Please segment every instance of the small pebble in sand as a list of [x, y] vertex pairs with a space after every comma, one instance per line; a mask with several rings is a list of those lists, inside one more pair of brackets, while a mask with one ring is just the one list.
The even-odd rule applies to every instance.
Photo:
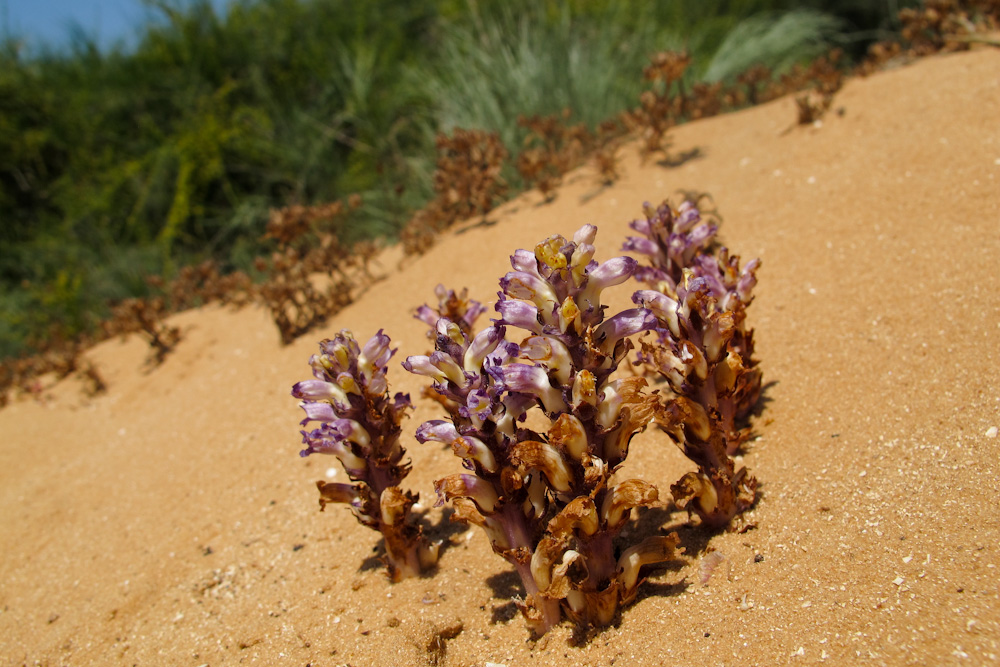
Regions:
[[335, 478], [338, 473], [338, 471], [336, 468], [332, 467], [326, 470], [326, 477], [329, 479]]
[[998, 434], [998, 429], [996, 426], [992, 426], [985, 432], [986, 438], [996, 438]]

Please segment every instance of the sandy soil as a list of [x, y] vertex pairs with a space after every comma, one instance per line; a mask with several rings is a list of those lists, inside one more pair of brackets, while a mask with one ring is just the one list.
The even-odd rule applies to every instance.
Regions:
[[[671, 154], [695, 153], [681, 165], [639, 164], [635, 145], [623, 149], [623, 179], [601, 190], [590, 167], [574, 173], [550, 205], [531, 192], [445, 239], [427, 255], [398, 270], [391, 255], [382, 260], [387, 277], [322, 329], [284, 348], [263, 311], [209, 308], [176, 316], [186, 338], [161, 367], [143, 371], [143, 341], [108, 341], [88, 353], [109, 382], [109, 394], [86, 400], [73, 380], [49, 388], [44, 401], [20, 400], [0, 412], [0, 654], [3, 664], [218, 665], [244, 663], [303, 665], [538, 665], [975, 664], [1000, 663], [1000, 437], [1000, 294], [1000, 50], [987, 49], [925, 60], [846, 85], [821, 125], [795, 128], [792, 99], [678, 128]], [[646, 530], [678, 529], [687, 554], [652, 576], [620, 623], [579, 647], [564, 627], [533, 643], [509, 601], [519, 582], [478, 530], [444, 527], [449, 544], [436, 576], [390, 584], [373, 556], [379, 540], [339, 506], [319, 514], [314, 482], [339, 465], [333, 458], [299, 459], [298, 409], [288, 390], [308, 373], [306, 360], [319, 340], [344, 327], [365, 338], [384, 327], [404, 355], [425, 353], [424, 325], [409, 316], [440, 281], [491, 302], [511, 251], [590, 222], [599, 225], [598, 258], [614, 256], [644, 199], [655, 203], [679, 188], [711, 192], [724, 219], [721, 237], [737, 254], [764, 259], [751, 316], [767, 385], [766, 402], [744, 462], [762, 483], [762, 498], [749, 515], [754, 531], [712, 534], [687, 526], [687, 515], [666, 509], [641, 515]], [[638, 435], [627, 468], [666, 489], [689, 465], [660, 434]], [[410, 443], [415, 472], [406, 481], [431, 505], [433, 480], [458, 468], [457, 458], [435, 446]], [[726, 557], [706, 585], [699, 584], [699, 562], [709, 548]], [[422, 380], [397, 368], [394, 389], [418, 394]], [[409, 426], [438, 415], [433, 405], [421, 403]]]

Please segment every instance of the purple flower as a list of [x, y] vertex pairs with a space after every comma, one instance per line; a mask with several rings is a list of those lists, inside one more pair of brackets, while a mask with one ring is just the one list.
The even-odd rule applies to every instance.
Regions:
[[505, 332], [505, 326], [495, 325], [485, 329], [474, 337], [463, 357], [465, 371], [478, 373], [486, 357], [496, 350], [503, 340]]
[[431, 354], [430, 359], [430, 363], [436, 368], [449, 380], [455, 384], [460, 386], [464, 384], [466, 379], [465, 373], [461, 366], [450, 356], [444, 352], [436, 351]]
[[680, 332], [677, 313], [678, 303], [663, 293], [653, 290], [639, 290], [634, 293], [632, 299], [634, 303], [650, 310], [661, 321], [666, 324], [674, 336], [680, 336]]
[[623, 246], [623, 250], [649, 256], [654, 272], [647, 269], [640, 270], [637, 275], [638, 279], [652, 286], [665, 280], [674, 285], [680, 282], [683, 270], [692, 266], [692, 262], [713, 244], [718, 228], [710, 223], [701, 224], [700, 212], [689, 202], [684, 202], [675, 212], [667, 202], [653, 210], [648, 203], [644, 205], [647, 215], [646, 219], [633, 221], [630, 226], [646, 238], [629, 237]]
[[578, 301], [578, 305], [587, 310], [584, 304], [589, 304], [590, 308], [597, 309], [600, 305], [599, 297], [601, 292], [605, 289], [612, 286], [622, 284], [630, 278], [638, 264], [633, 258], [623, 256], [606, 261], [587, 273], [588, 280]]
[[546, 412], [554, 413], [562, 411], [567, 408], [566, 404], [559, 389], [553, 387], [545, 370], [540, 367], [531, 365], [512, 363], [499, 368], [498, 373], [502, 378], [503, 385], [509, 391], [533, 395], [541, 401]]
[[442, 315], [425, 304], [418, 307], [415, 313], [415, 317], [423, 322], [433, 329], [436, 325], [437, 321]]
[[318, 421], [329, 422], [335, 420], [336, 416], [333, 406], [330, 403], [320, 402], [303, 401], [298, 405], [306, 412], [306, 418], [302, 421], [302, 425], [306, 425], [310, 421]]
[[596, 239], [596, 236], [598, 229], [595, 225], [586, 224], [574, 233], [573, 242], [579, 245], [588, 244], [592, 245]]
[[307, 380], [294, 384], [292, 390], [292, 396], [299, 399], [304, 399], [313, 401], [332, 400], [341, 404], [349, 404], [346, 394], [341, 387], [334, 383], [320, 380]]
[[389, 348], [390, 340], [381, 329], [365, 344], [358, 357], [358, 367], [369, 381], [377, 370], [382, 370], [383, 374], [389, 360], [395, 351]]
[[470, 335], [475, 321], [486, 309], [481, 303], [468, 297], [468, 290], [464, 288], [458, 293], [439, 284], [435, 289], [435, 294], [438, 300], [438, 306], [436, 310], [425, 304], [415, 310], [414, 316], [428, 325], [431, 329], [427, 336], [434, 338], [439, 320], [443, 318], [453, 322], [466, 334]]
[[735, 290], [736, 293], [744, 304], [749, 304], [752, 298], [751, 292], [757, 281], [755, 274], [761, 263], [760, 258], [756, 258], [747, 263], [737, 283]]
[[629, 237], [623, 245], [622, 250], [626, 252], [630, 252], [650, 256], [655, 256], [659, 251], [659, 247], [653, 240], [646, 238]]
[[493, 402], [488, 393], [481, 389], [470, 392], [465, 405], [459, 408], [459, 412], [460, 416], [475, 423], [476, 427], [481, 427], [483, 423], [491, 417], [493, 412]]
[[414, 355], [407, 358], [402, 364], [405, 370], [412, 373], [426, 376], [431, 378], [436, 382], [441, 382], [445, 380], [447, 376], [436, 366], [431, 361], [430, 357], [423, 355]]
[[453, 423], [442, 420], [430, 420], [422, 424], [416, 429], [415, 436], [418, 441], [422, 443], [429, 441], [436, 441], [445, 444], [449, 444], [455, 439], [459, 437], [458, 432]]
[[644, 308], [634, 308], [617, 314], [598, 327], [595, 333], [595, 339], [599, 341], [602, 348], [606, 353], [611, 354], [618, 342], [622, 339], [640, 332], [655, 329], [659, 323], [651, 311]]
[[356, 422], [349, 420], [339, 420], [329, 423], [324, 423], [321, 427], [310, 432], [302, 431], [303, 443], [308, 446], [300, 452], [300, 456], [308, 456], [315, 453], [336, 455], [341, 461], [350, 475], [361, 475], [365, 473], [367, 466], [365, 459], [356, 454], [348, 443], [360, 440], [367, 444], [368, 437]]
[[528, 302], [505, 298], [504, 294], [500, 293], [500, 299], [496, 302], [495, 309], [501, 314], [497, 324], [513, 326], [535, 333], [542, 333], [542, 326], [539, 322], [539, 311], [537, 307]]
[[523, 249], [518, 249], [514, 253], [510, 258], [511, 266], [515, 271], [531, 273], [540, 278], [537, 269], [537, 262], [535, 254]]

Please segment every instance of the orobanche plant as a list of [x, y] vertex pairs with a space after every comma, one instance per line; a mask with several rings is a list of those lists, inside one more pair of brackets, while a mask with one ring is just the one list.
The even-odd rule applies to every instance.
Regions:
[[[596, 228], [587, 224], [570, 240], [554, 235], [531, 251], [519, 250], [510, 258], [514, 270], [503, 278], [496, 308], [501, 318], [471, 339], [447, 318], [438, 319], [435, 353], [408, 358], [404, 365], [409, 371], [431, 377], [436, 391], [452, 400], [449, 419], [427, 421], [417, 429], [417, 440], [449, 443], [469, 471], [437, 481], [438, 495], [453, 502], [458, 517], [484, 528], [495, 551], [511, 562], [521, 577], [526, 596], [518, 604], [533, 630], [541, 635], [566, 616], [583, 626], [604, 626], [611, 622], [621, 605], [635, 598], [640, 566], [670, 559], [677, 537], [655, 536], [622, 551], [614, 544], [633, 507], [653, 505], [659, 498], [654, 486], [636, 479], [612, 483], [611, 477], [626, 459], [630, 439], [650, 422], [657, 401], [643, 392], [644, 378], [610, 379], [630, 348], [628, 336], [657, 326], [655, 315], [645, 308], [630, 309], [607, 318], [600, 300], [602, 290], [627, 281], [637, 264], [625, 256], [599, 264], [593, 261]], [[550, 427], [543, 433], [524, 426], [530, 410], [544, 413]], [[518, 335], [521, 343], [508, 342], [507, 337]]]
[[[455, 519], [483, 528], [495, 552], [512, 564], [523, 582], [523, 597], [515, 601], [537, 636], [568, 618], [581, 630], [606, 626], [636, 597], [643, 567], [667, 562], [677, 553], [678, 535], [652, 535], [633, 544], [623, 531], [634, 509], [662, 504], [655, 485], [616, 474], [627, 458], [631, 439], [653, 421], [669, 433], [700, 466], [673, 487], [679, 505], [697, 498], [703, 519], [717, 526], [723, 523], [708, 500], [709, 488], [719, 496], [716, 467], [701, 461], [721, 447], [721, 457], [729, 462], [729, 446], [740, 435], [724, 415], [739, 419], [755, 399], [760, 375], [748, 361], [753, 345], [729, 312], [748, 303], [754, 265], [740, 274], [724, 254], [714, 274], [707, 258], [715, 230], [694, 232], [703, 251], [678, 255], [683, 267], [672, 275], [656, 250], [663, 226], [654, 215], [636, 229], [648, 231], [653, 245], [630, 239], [626, 249], [653, 257], [653, 266], [639, 271], [638, 261], [626, 256], [594, 262], [597, 227], [585, 225], [569, 239], [556, 235], [511, 256], [512, 270], [500, 280], [496, 320], [476, 334], [471, 325], [483, 309], [479, 303], [438, 286], [439, 309], [422, 306], [416, 316], [430, 326], [435, 350], [406, 358], [403, 368], [432, 381], [426, 394], [439, 402], [445, 414], [416, 427], [415, 440], [445, 443], [461, 459], [465, 471], [434, 482], [440, 503], [451, 502]], [[301, 453], [332, 453], [340, 458], [354, 484], [320, 484], [321, 502], [348, 502], [361, 522], [382, 531], [392, 578], [416, 573], [436, 562], [437, 545], [428, 543], [408, 512], [416, 497], [397, 488], [409, 469], [400, 443], [400, 420], [410, 404], [408, 396], [389, 397], [384, 371], [392, 352], [381, 331], [360, 349], [348, 331], [324, 342], [311, 362], [316, 379], [294, 385], [309, 421], [320, 421], [320, 428], [303, 432], [307, 448]], [[666, 379], [667, 397], [648, 390], [646, 378], [618, 371], [633, 347], [630, 338], [645, 331], [653, 335], [638, 358]], [[601, 294], [637, 274], [659, 288], [635, 293], [636, 307], [609, 315]], [[723, 478], [725, 489], [751, 484], [739, 473]]]
[[688, 201], [675, 210], [666, 202], [657, 208], [646, 207], [646, 218], [634, 221], [631, 227], [644, 237], [630, 237], [622, 249], [648, 256], [651, 265], [636, 271], [636, 278], [653, 288], [636, 292], [632, 300], [653, 310], [659, 322], [654, 342], [643, 341], [639, 361], [666, 380], [672, 392], [666, 393], [656, 420], [700, 470], [687, 474], [670, 488], [678, 506], [697, 513], [709, 525], [724, 526], [754, 503], [757, 483], [742, 467], [738, 469], [732, 457], [749, 436], [749, 428], [738, 428], [757, 403], [761, 389], [761, 373], [753, 354], [753, 332], [745, 327], [746, 309], [750, 305], [760, 259], [754, 259], [740, 270], [739, 258], [716, 246], [717, 225], [702, 219], [697, 208]]
[[410, 470], [410, 463], [403, 460], [406, 451], [399, 443], [402, 419], [412, 406], [409, 396], [398, 393], [390, 399], [385, 375], [392, 353], [389, 337], [380, 331], [361, 348], [349, 331], [343, 331], [320, 345], [320, 354], [311, 356], [310, 363], [315, 379], [297, 383], [292, 390], [306, 414], [303, 427], [314, 421], [321, 425], [311, 431], [302, 430], [305, 456], [315, 453], [334, 454], [341, 462], [353, 484], [318, 482], [321, 509], [329, 502], [349, 504], [360, 522], [379, 531], [384, 536], [386, 565], [393, 581], [417, 574], [437, 561], [439, 544], [431, 544], [423, 537], [421, 528], [408, 518], [417, 496], [398, 487]]

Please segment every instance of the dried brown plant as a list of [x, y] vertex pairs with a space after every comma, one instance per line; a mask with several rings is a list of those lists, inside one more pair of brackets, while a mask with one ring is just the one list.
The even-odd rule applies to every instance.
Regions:
[[631, 111], [623, 113], [621, 117], [622, 121], [631, 132], [639, 134], [643, 140], [639, 151], [644, 160], [654, 153], [666, 153], [666, 134], [677, 123], [684, 110], [684, 99], [683, 76], [691, 61], [690, 55], [686, 52], [664, 51], [651, 56], [651, 63], [644, 69], [643, 76], [653, 86], [641, 94], [639, 107]]
[[870, 45], [867, 58], [857, 69], [857, 73], [863, 76], [878, 70], [895, 60], [908, 60], [941, 52], [967, 50], [974, 42], [983, 42], [1000, 46], [1000, 40], [986, 36], [1000, 29], [1000, 0], [926, 0], [922, 7], [902, 9], [898, 14], [903, 44], [895, 41], [883, 41]]
[[423, 254], [432, 246], [437, 235], [457, 221], [479, 214], [485, 215], [505, 196], [508, 186], [501, 173], [508, 154], [497, 133], [458, 129], [450, 136], [439, 134], [436, 141], [437, 159], [433, 180], [435, 196], [424, 208], [416, 211], [401, 232], [400, 237], [406, 255]]
[[310, 270], [299, 251], [289, 247], [272, 255], [270, 264], [262, 258], [257, 259], [257, 269], [269, 273], [269, 279], [259, 286], [259, 295], [264, 304], [268, 308], [277, 327], [283, 344], [289, 344], [299, 336], [325, 321], [352, 301], [351, 284], [343, 279], [327, 280], [324, 286], [321, 280], [314, 280], [314, 272]]
[[103, 377], [94, 364], [86, 359], [82, 364], [78, 374], [84, 385], [84, 391], [87, 396], [94, 397], [107, 391], [107, 384]]
[[337, 201], [309, 206], [298, 204], [271, 210], [264, 238], [273, 238], [281, 245], [290, 245], [308, 233], [323, 229], [334, 228], [342, 217], [350, 210], [358, 208], [361, 203], [360, 195], [353, 194], [349, 197], [347, 205], [341, 201]]
[[125, 337], [129, 334], [138, 332], [146, 337], [151, 349], [151, 355], [147, 361], [152, 364], [159, 364], [163, 362], [167, 354], [172, 351], [181, 338], [180, 328], [167, 325], [163, 319], [169, 314], [165, 301], [161, 296], [143, 299], [133, 298], [121, 302], [112, 308], [112, 319], [101, 323], [101, 328], [108, 337], [115, 336]]
[[798, 115], [797, 120], [798, 124], [810, 124], [821, 118], [831, 106], [835, 95], [843, 85], [843, 73], [837, 66], [844, 53], [839, 49], [834, 49], [830, 53], [815, 60], [807, 67], [796, 66], [787, 74], [783, 76], [776, 90], [772, 89], [772, 93], [786, 94], [797, 90], [805, 90], [795, 97]]
[[737, 83], [745, 88], [745, 102], [751, 105], [756, 105], [760, 101], [759, 96], [761, 87], [769, 81], [772, 77], [772, 73], [770, 69], [760, 63], [752, 66], [737, 76]]
[[584, 156], [593, 148], [594, 138], [584, 124], [566, 125], [571, 113], [567, 108], [560, 114], [545, 116], [519, 116], [518, 125], [528, 130], [522, 151], [518, 157], [516, 166], [527, 187], [536, 187], [547, 201], [551, 200], [565, 173], [582, 163]]
[[458, 128], [450, 137], [440, 133], [435, 141], [438, 155], [433, 181], [436, 198], [449, 225], [458, 220], [489, 212], [507, 191], [508, 185], [500, 173], [508, 154], [498, 134], [475, 130], [466, 130]]
[[[342, 242], [337, 234], [347, 214], [361, 205], [360, 195], [353, 194], [347, 200], [311, 206], [295, 205], [272, 211], [265, 238], [277, 239], [280, 248], [269, 259], [257, 258], [255, 265], [257, 270], [267, 275], [267, 279], [255, 289], [255, 294], [271, 312], [283, 343], [288, 344], [299, 336], [325, 321], [351, 302], [358, 287], [372, 280], [369, 264], [380, 248], [369, 240], [349, 247]], [[244, 280], [239, 277], [230, 280]]]
[[601, 184], [605, 186], [610, 185], [620, 178], [619, 164], [621, 159], [618, 154], [623, 138], [627, 132], [625, 126], [615, 118], [602, 122], [597, 129], [596, 146], [594, 150], [594, 161]]
[[106, 384], [94, 364], [83, 356], [83, 352], [93, 343], [87, 336], [69, 337], [57, 327], [51, 330], [46, 338], [29, 340], [29, 345], [38, 351], [33, 355], [3, 360], [0, 364], [0, 407], [6, 405], [14, 394], [40, 396], [42, 389], [40, 377], [51, 372], [57, 381], [72, 375], [77, 375], [84, 383], [84, 390], [90, 397], [106, 390]]

